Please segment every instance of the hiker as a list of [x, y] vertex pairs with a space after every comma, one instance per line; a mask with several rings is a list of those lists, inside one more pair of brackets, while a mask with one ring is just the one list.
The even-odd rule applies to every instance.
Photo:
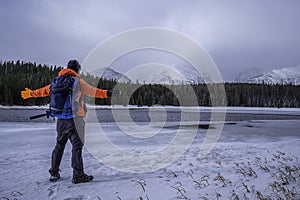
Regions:
[[[71, 165], [73, 169], [73, 177], [72, 182], [76, 184], [77, 183], [88, 182], [92, 180], [94, 176], [90, 176], [84, 173], [82, 155], [82, 148], [84, 144], [85, 127], [85, 123], [84, 118], [86, 114], [87, 109], [84, 100], [84, 95], [99, 98], [107, 98], [116, 93], [120, 94], [120, 91], [106, 90], [99, 89], [90, 85], [83, 80], [79, 75], [79, 71], [81, 70], [81, 66], [77, 60], [70, 60], [67, 65], [67, 68], [63, 69], [59, 72], [58, 77], [75, 77], [78, 82], [78, 87], [77, 92], [79, 101], [77, 107], [77, 112], [75, 115], [72, 106], [71, 114], [65, 113], [65, 111], [61, 111], [58, 115], [53, 115], [58, 118], [56, 130], [57, 130], [57, 139], [55, 147], [52, 153], [52, 157], [51, 166], [49, 172], [51, 176], [49, 180], [53, 182], [57, 181], [60, 177], [59, 168], [65, 147], [65, 146], [69, 138], [72, 145], [72, 154]], [[51, 82], [53, 83], [46, 86], [32, 91], [26, 87], [25, 90], [21, 91], [21, 95], [23, 99], [42, 97], [50, 96], [51, 92], [51, 84], [53, 89], [54, 81]], [[50, 106], [53, 102], [54, 97], [50, 97]], [[55, 102], [55, 104], [61, 103], [63, 104], [66, 102]], [[50, 108], [50, 116], [54, 116], [51, 114], [51, 105]]]

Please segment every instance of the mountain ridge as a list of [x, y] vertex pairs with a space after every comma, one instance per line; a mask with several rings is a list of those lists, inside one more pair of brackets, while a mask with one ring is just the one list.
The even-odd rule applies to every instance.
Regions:
[[[148, 68], [144, 68], [132, 70], [124, 74], [116, 71], [110, 68], [101, 68], [89, 73], [95, 76], [101, 77], [108, 80], [116, 80], [119, 82], [136, 82], [148, 84], [158, 84], [175, 85], [195, 83], [205, 83], [204, 75], [199, 73], [197, 70], [192, 67], [188, 66], [179, 67], [179, 66], [168, 67], [161, 65], [154, 65], [152, 66], [148, 66]], [[210, 80], [207, 76], [205, 80]]]
[[287, 67], [275, 69], [266, 70], [262, 70], [258, 68], [251, 68], [244, 71], [238, 74], [235, 79], [236, 82], [247, 83], [257, 83], [278, 84], [289, 84], [300, 85], [300, 65], [295, 66], [297, 67]]

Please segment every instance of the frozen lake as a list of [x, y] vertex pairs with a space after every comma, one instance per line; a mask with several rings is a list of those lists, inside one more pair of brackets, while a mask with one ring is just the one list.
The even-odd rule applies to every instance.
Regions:
[[[187, 107], [183, 108], [177, 107], [141, 107], [143, 108], [135, 107], [97, 107], [96, 109], [97, 121], [87, 117], [86, 121], [93, 122], [115, 122], [112, 111], [118, 112], [119, 117], [118, 121], [128, 121], [128, 117], [125, 115], [127, 111], [134, 122], [147, 122], [151, 121], [149, 114], [154, 115], [154, 119], [151, 120], [160, 121], [161, 116], [166, 112], [166, 121], [170, 122], [173, 121], [180, 121], [182, 113], [188, 113], [188, 117], [186, 121], [210, 121], [212, 111], [217, 112], [217, 108], [213, 109], [209, 107], [199, 107], [201, 108]], [[300, 109], [294, 108], [283, 108], [279, 109], [275, 108], [240, 108], [230, 107], [232, 108], [227, 108], [226, 121], [236, 121], [259, 120], [286, 120], [295, 119], [300, 120]], [[26, 122], [30, 121], [29, 117], [45, 113], [46, 107], [39, 108], [39, 107], [34, 108], [18, 107], [12, 108], [0, 107], [0, 122]], [[37, 119], [31, 121], [33, 122], [53, 122], [53, 120], [44, 117]], [[88, 114], [95, 109], [89, 107]]]
[[[177, 108], [167, 108], [167, 114], [162, 114], [161, 108], [153, 109], [145, 108], [131, 109], [130, 114], [134, 125], [124, 116], [125, 108], [117, 108], [122, 126], [129, 129], [124, 130], [113, 118], [110, 108], [101, 109], [97, 110], [97, 118], [100, 124], [87, 117], [87, 144], [84, 153], [85, 172], [94, 175], [95, 181], [88, 183], [75, 185], [71, 183], [72, 170], [70, 166], [70, 160], [71, 144], [67, 145], [61, 166], [61, 180], [55, 183], [50, 183], [48, 171], [50, 164], [50, 156], [55, 143], [55, 124], [50, 120], [41, 119], [34, 122], [28, 120], [28, 116], [41, 113], [41, 110], [23, 109], [17, 109], [0, 109], [0, 149], [1, 153], [0, 162], [1, 171], [0, 192], [0, 198], [17, 199], [137, 199], [228, 199], [235, 197], [254, 199], [261, 197], [269, 197], [273, 199], [277, 197], [296, 199], [300, 199], [300, 152], [300, 109], [229, 109], [219, 139], [210, 152], [203, 158], [199, 158], [199, 152], [209, 130], [213, 130], [218, 127], [219, 121], [209, 121], [212, 111], [208, 108], [202, 108], [199, 119], [195, 113], [195, 109], [184, 109], [188, 116], [181, 124], [180, 117], [183, 111]], [[144, 155], [159, 152], [177, 137], [179, 142], [168, 153], [178, 150], [184, 145], [185, 139], [195, 133], [192, 142], [180, 156], [170, 163], [168, 159], [161, 160], [159, 156], [140, 162], [131, 162], [130, 153], [139, 156], [142, 160]], [[115, 153], [99, 137], [98, 126], [107, 139], [121, 150], [129, 154]], [[148, 172], [125, 172], [140, 166], [144, 169], [149, 169]], [[166, 123], [160, 123], [161, 115], [165, 115]], [[101, 160], [94, 155], [98, 150], [102, 155]], [[108, 161], [113, 161], [114, 166], [109, 166]], [[155, 169], [158, 164], [165, 167]], [[95, 138], [99, 140], [95, 147]], [[13, 116], [20, 116], [16, 120]], [[90, 144], [94, 145], [92, 150]], [[9, 121], [7, 115], [11, 117]]]

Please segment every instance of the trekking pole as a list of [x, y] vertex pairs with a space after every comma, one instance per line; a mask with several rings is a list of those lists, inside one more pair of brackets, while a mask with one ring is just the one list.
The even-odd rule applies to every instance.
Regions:
[[[47, 116], [48, 119], [49, 117], [49, 109], [48, 111], [47, 109], [45, 114], [41, 114], [33, 116], [30, 117], [30, 120], [40, 118], [46, 116]], [[55, 122], [55, 118], [53, 118], [54, 120]]]
[[44, 113], [46, 114], [42, 114], [33, 116], [30, 117], [30, 120], [35, 119], [42, 117], [47, 116], [47, 113]]

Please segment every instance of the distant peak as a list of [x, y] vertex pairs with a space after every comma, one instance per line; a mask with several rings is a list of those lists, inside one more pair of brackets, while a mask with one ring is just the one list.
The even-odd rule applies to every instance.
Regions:
[[245, 70], [237, 75], [236, 80], [237, 82], [258, 83], [262, 83], [262, 82], [270, 84], [278, 84], [276, 83], [283, 84], [288, 84], [293, 83], [291, 84], [299, 85], [300, 83], [300, 65], [295, 66], [297, 67], [286, 67], [282, 68], [272, 69], [265, 71], [257, 68], [253, 68]]

